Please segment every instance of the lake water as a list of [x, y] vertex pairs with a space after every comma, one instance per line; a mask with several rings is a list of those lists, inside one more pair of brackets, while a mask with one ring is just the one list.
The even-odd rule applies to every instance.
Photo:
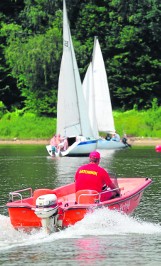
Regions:
[[148, 177], [153, 179], [152, 185], [145, 190], [140, 204], [132, 216], [128, 216], [112, 211], [102, 209], [86, 216], [84, 219], [73, 226], [62, 231], [48, 235], [41, 231], [38, 232], [34, 231], [30, 234], [14, 230], [11, 225], [6, 208], [1, 207], [7, 203], [9, 191], [30, 187], [34, 188], [54, 188], [72, 182], [77, 168], [88, 161], [87, 157], [77, 158], [52, 158], [48, 156], [44, 146], [38, 145], [0, 145], [0, 189], [1, 193], [0, 200], [0, 229], [0, 265], [69, 265], [86, 266], [99, 265], [103, 266], [128, 265], [132, 266], [141, 265], [160, 265], [161, 261], [161, 153], [156, 153], [153, 147], [134, 147], [125, 150], [111, 151], [101, 151], [102, 158], [100, 165], [104, 167], [110, 172], [115, 173], [118, 177]]

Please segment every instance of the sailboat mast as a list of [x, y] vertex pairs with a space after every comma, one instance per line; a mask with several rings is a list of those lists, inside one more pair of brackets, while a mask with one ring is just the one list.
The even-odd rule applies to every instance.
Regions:
[[[82, 123], [81, 118], [80, 105], [78, 91], [78, 87], [76, 86], [78, 86], [76, 81], [77, 69], [78, 67], [74, 65], [77, 64], [75, 60], [74, 61], [75, 55], [75, 54], [73, 46], [71, 37], [70, 36], [71, 42], [70, 40], [71, 46], [71, 56], [73, 64], [73, 69], [74, 73], [73, 77], [74, 75], [74, 81], [76, 89], [77, 102], [79, 115], [80, 127], [81, 131], [81, 135], [83, 135]], [[68, 30], [70, 31], [69, 27]], [[80, 82], [81, 84], [81, 81]]]
[[[66, 26], [68, 33], [67, 32], [68, 35], [63, 34], [64, 40], [68, 40], [70, 48], [69, 51], [71, 54], [71, 62], [73, 74], [72, 75], [72, 79], [74, 80], [74, 84], [76, 97], [76, 102], [79, 115], [78, 114], [79, 117], [80, 135], [87, 136], [85, 137], [89, 137], [93, 136], [92, 130], [90, 124], [88, 114], [86, 103], [84, 98], [82, 86], [80, 76], [78, 67], [75, 54], [72, 40], [68, 19], [66, 8], [66, 4], [65, 0], [63, 0], [64, 18], [65, 23], [66, 21]], [[67, 79], [70, 77], [66, 77]]]

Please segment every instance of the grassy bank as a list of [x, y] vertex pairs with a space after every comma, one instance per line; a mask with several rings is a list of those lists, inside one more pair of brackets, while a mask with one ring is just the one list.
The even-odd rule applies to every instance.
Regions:
[[[13, 113], [8, 113], [3, 116], [0, 120], [0, 139], [4, 140], [17, 138], [18, 139], [50, 139], [52, 135], [56, 132], [56, 119], [52, 118], [36, 117], [36, 115], [29, 113], [22, 114], [21, 111], [17, 111]], [[125, 132], [129, 136], [140, 137], [144, 137], [161, 138], [161, 108], [152, 109], [147, 111], [139, 111], [133, 110], [124, 112], [116, 111], [113, 112], [114, 116], [115, 124], [117, 132], [122, 136]]]
[[124, 131], [127, 135], [129, 135], [137, 137], [144, 137], [161, 138], [161, 108], [151, 109], [147, 111], [138, 111], [134, 110], [123, 112], [114, 112], [114, 117], [116, 129], [121, 135]]
[[50, 139], [53, 134], [55, 133], [56, 129], [56, 119], [50, 118], [40, 117], [36, 117], [36, 115], [30, 113], [26, 113], [22, 116], [20, 112], [15, 112], [13, 113], [9, 113], [3, 116], [0, 121], [0, 139], [15, 139], [13, 138], [22, 139]]

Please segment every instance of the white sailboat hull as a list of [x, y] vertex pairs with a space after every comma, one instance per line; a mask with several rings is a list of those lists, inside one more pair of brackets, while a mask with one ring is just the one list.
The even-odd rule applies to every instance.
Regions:
[[96, 150], [97, 146], [97, 140], [87, 140], [85, 141], [78, 141], [74, 142], [71, 146], [70, 145], [66, 151], [54, 152], [52, 152], [52, 147], [51, 145], [47, 145], [46, 148], [50, 156], [54, 156], [52, 157], [59, 156], [63, 156], [61, 157], [68, 156], [72, 156], [70, 157], [79, 156], [88, 156], [92, 151]]
[[122, 143], [124, 142], [118, 141], [108, 140], [110, 141], [103, 139], [99, 139], [97, 143], [97, 149], [118, 149], [127, 148], [128, 146], [129, 145]]

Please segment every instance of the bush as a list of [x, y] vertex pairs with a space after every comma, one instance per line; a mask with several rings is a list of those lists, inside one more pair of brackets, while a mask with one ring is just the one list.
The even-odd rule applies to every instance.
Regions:
[[[0, 121], [0, 139], [11, 139], [15, 138], [24, 139], [50, 139], [56, 132], [56, 118], [39, 117], [32, 113], [29, 113], [18, 110], [14, 111], [16, 112], [10, 113], [5, 113], [2, 117]], [[143, 111], [131, 110], [125, 112], [117, 111], [113, 112], [115, 124], [115, 128], [121, 137], [125, 133], [130, 136], [141, 137], [152, 137], [161, 138], [161, 107], [156, 107], [158, 108], [153, 108], [147, 111]]]
[[0, 101], [0, 120], [7, 111], [7, 109], [6, 106], [2, 103], [4, 102]]

